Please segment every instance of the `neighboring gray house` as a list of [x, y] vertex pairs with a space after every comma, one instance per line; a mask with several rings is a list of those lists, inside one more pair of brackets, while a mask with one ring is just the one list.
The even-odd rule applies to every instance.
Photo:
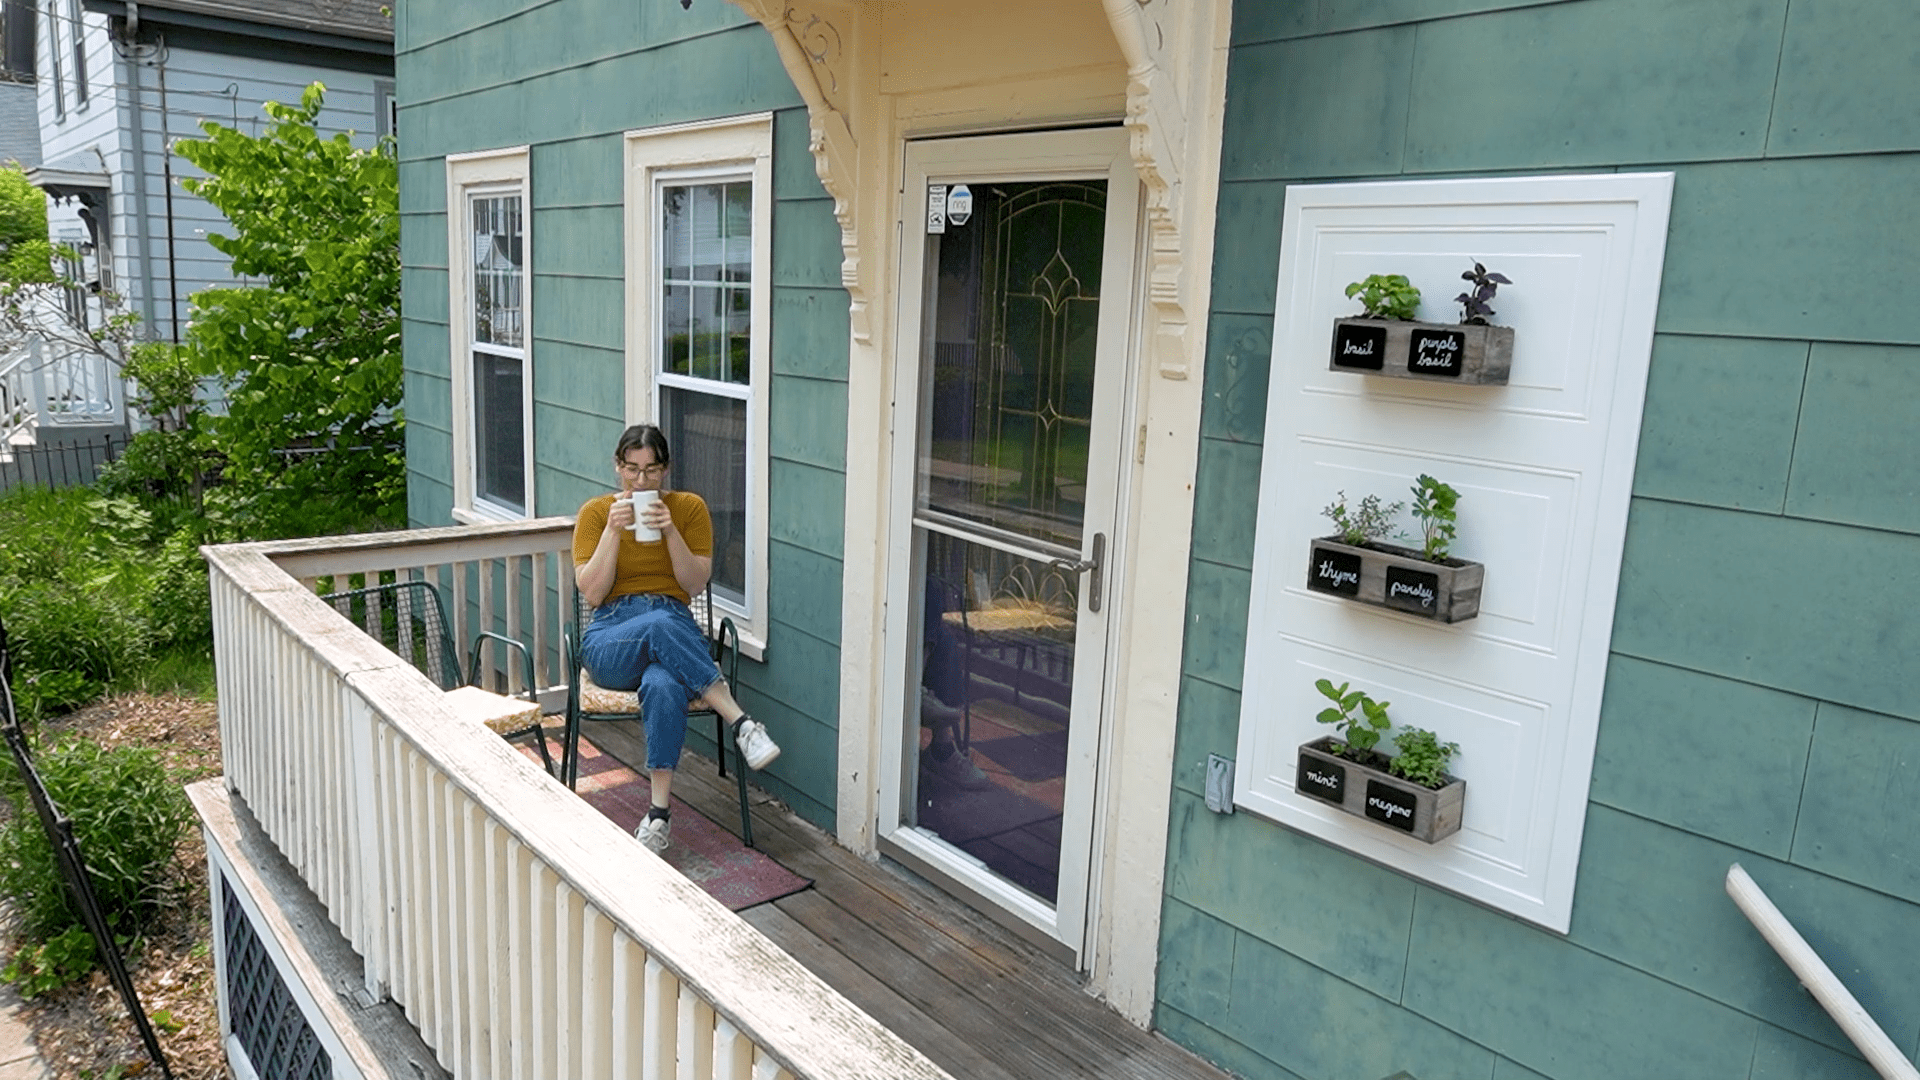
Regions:
[[390, 21], [373, 0], [319, 3], [308, 0], [185, 0], [132, 4], [115, 0], [49, 0], [40, 9], [38, 105], [44, 162], [41, 183], [57, 199], [50, 223], [54, 236], [85, 240], [107, 256], [108, 280], [159, 339], [174, 336], [175, 321], [187, 319], [187, 298], [200, 288], [231, 279], [225, 260], [206, 243], [206, 234], [225, 225], [219, 213], [177, 186], [194, 169], [165, 150], [178, 139], [199, 136], [202, 119], [257, 131], [264, 125], [263, 102], [296, 100], [305, 86], [317, 80], [329, 87], [324, 130], [363, 133], [368, 140], [387, 131], [385, 103], [391, 92], [392, 38]]
[[36, 97], [35, 43], [37, 26], [36, 9], [29, 0], [7, 0], [0, 8], [0, 161], [15, 161], [28, 168], [40, 164], [40, 136]]

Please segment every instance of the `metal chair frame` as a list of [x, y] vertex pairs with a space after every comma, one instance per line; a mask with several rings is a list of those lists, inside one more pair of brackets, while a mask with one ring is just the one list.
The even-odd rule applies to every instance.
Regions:
[[[444, 692], [465, 685], [479, 687], [484, 670], [480, 664], [484, 647], [492, 641], [496, 652], [503, 647], [518, 655], [521, 663], [526, 700], [538, 702], [538, 695], [532, 651], [524, 642], [492, 631], [481, 631], [474, 637], [463, 679], [457, 649], [437, 585], [423, 580], [408, 580], [327, 593], [319, 597], [382, 644], [434, 681]], [[557, 778], [560, 774], [547, 747], [543, 725], [537, 720], [529, 727], [502, 734], [510, 741], [533, 735], [546, 773]], [[394, 616], [393, 632], [390, 636], [385, 621], [389, 612]]]
[[[593, 610], [576, 591], [575, 619], [565, 627], [563, 638], [568, 679], [566, 726], [562, 749], [561, 779], [570, 789], [576, 787], [579, 762], [578, 743], [583, 722], [642, 720], [636, 694], [636, 707], [631, 711], [605, 712], [589, 711], [582, 706], [582, 677], [584, 670], [580, 649], [581, 636]], [[731, 617], [722, 616], [716, 627], [711, 582], [690, 607], [711, 645], [711, 655], [731, 688], [735, 686], [739, 656], [738, 631]], [[727, 755], [730, 745], [735, 753], [735, 774], [743, 844], [751, 849], [754, 845], [745, 774], [746, 766], [729, 728], [716, 711], [706, 708], [688, 709], [689, 721], [706, 714], [713, 717], [718, 773], [723, 780], [728, 774]]]

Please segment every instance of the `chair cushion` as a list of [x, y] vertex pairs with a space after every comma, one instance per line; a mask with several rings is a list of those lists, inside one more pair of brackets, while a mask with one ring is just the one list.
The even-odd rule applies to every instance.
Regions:
[[541, 721], [541, 710], [538, 703], [499, 695], [474, 686], [463, 686], [445, 693], [446, 700], [463, 719], [482, 725], [498, 734], [511, 734], [537, 726]]
[[620, 691], [607, 689], [594, 683], [583, 669], [581, 679], [580, 708], [587, 713], [636, 714], [640, 711], [637, 690]]

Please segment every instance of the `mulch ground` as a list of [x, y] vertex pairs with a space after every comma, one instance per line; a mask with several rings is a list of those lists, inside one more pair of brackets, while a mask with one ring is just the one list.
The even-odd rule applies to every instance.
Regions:
[[[190, 828], [176, 855], [177, 892], [135, 955], [128, 957], [131, 974], [146, 1014], [169, 1014], [177, 1029], [155, 1030], [173, 1076], [182, 1080], [223, 1080], [229, 1075], [220, 1042], [210, 928], [204, 843], [198, 828]], [[89, 979], [25, 1003], [22, 1015], [57, 1080], [99, 1080], [161, 1073], [150, 1065], [134, 1025], [109, 980], [98, 971]], [[183, 785], [220, 772], [219, 741], [214, 703], [189, 697], [131, 693], [111, 698], [47, 724], [48, 732], [75, 730], [106, 746], [137, 745], [155, 749]]]

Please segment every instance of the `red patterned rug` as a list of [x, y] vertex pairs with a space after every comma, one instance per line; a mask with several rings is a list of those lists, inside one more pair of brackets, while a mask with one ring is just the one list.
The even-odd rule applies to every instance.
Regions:
[[[671, 841], [662, 858], [734, 912], [811, 887], [813, 881], [792, 873], [761, 852], [747, 848], [736, 837], [675, 796], [672, 800]], [[584, 738], [580, 742], [581, 758], [576, 793], [584, 800], [630, 835], [651, 805], [648, 776], [634, 771]], [[516, 746], [537, 762], [537, 749], [523, 743]], [[631, 840], [634, 858], [643, 851], [637, 840]]]

